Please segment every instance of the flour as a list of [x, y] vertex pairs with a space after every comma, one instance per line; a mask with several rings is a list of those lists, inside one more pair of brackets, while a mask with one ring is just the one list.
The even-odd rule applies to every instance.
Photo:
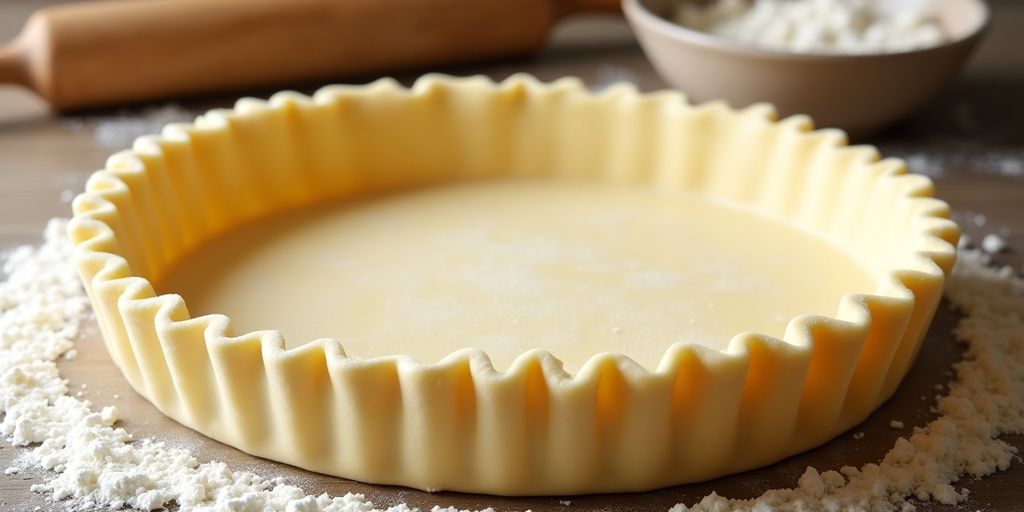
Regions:
[[[96, 412], [90, 402], [68, 396], [68, 383], [60, 376], [55, 360], [72, 350], [73, 342], [84, 322], [90, 317], [88, 300], [70, 263], [71, 245], [65, 234], [66, 221], [54, 220], [46, 227], [44, 244], [40, 248], [22, 247], [9, 254], [4, 269], [9, 278], [0, 285], [0, 409], [4, 414], [0, 432], [13, 446], [34, 446], [4, 472], [10, 476], [31, 468], [51, 471], [45, 482], [33, 486], [32, 490], [47, 494], [71, 510], [91, 510], [98, 508], [155, 510], [175, 502], [182, 511], [370, 512], [376, 509], [359, 494], [341, 497], [309, 496], [296, 487], [246, 472], [236, 472], [219, 462], [200, 463], [185, 449], [171, 447], [152, 439], [134, 440], [128, 432], [116, 426], [118, 409], [108, 406]], [[387, 510], [398, 512], [411, 510], [402, 505]]]
[[981, 248], [985, 251], [993, 254], [1001, 252], [1007, 248], [1007, 244], [1005, 239], [997, 234], [991, 233], [984, 236], [981, 243]]
[[617, 84], [633, 84], [637, 83], [637, 75], [629, 68], [613, 64], [605, 64], [598, 65], [593, 81], [590, 87], [591, 91], [596, 92], [601, 92]]
[[149, 107], [137, 112], [124, 112], [119, 114], [70, 119], [65, 121], [65, 125], [77, 132], [90, 134], [99, 145], [106, 148], [120, 150], [131, 146], [135, 139], [143, 135], [160, 133], [163, 127], [169, 123], [193, 121], [196, 116], [193, 112], [175, 104], [166, 104], [161, 106]]
[[966, 217], [971, 223], [978, 227], [983, 227], [987, 223], [987, 219], [986, 215], [969, 212], [967, 212]]
[[717, 0], [703, 6], [687, 0], [678, 4], [674, 20], [683, 26], [739, 42], [772, 49], [802, 53], [835, 53], [856, 54], [898, 52], [936, 46], [944, 42], [945, 36], [937, 22], [914, 9], [906, 9], [893, 13], [880, 12], [867, 0], [747, 0]]
[[[187, 449], [173, 447], [153, 439], [135, 439], [117, 424], [119, 411], [113, 406], [96, 411], [89, 402], [72, 397], [54, 362], [71, 349], [76, 335], [90, 317], [87, 299], [69, 262], [72, 247], [64, 234], [65, 221], [54, 220], [47, 226], [45, 243], [39, 248], [21, 247], [10, 254], [4, 267], [9, 279], [0, 284], [0, 411], [4, 412], [0, 433], [15, 446], [30, 446], [5, 473], [14, 476], [26, 470], [48, 470], [43, 482], [32, 487], [70, 510], [134, 508], [147, 511], [173, 505], [184, 511], [378, 512], [361, 494], [338, 497], [307, 495], [302, 489], [277, 479], [265, 479], [251, 472], [233, 471], [221, 462], [199, 463]], [[938, 418], [902, 437], [880, 463], [823, 472], [808, 467], [793, 489], [774, 489], [753, 500], [731, 500], [712, 493], [690, 508], [680, 503], [671, 511], [914, 511], [914, 501], [933, 500], [952, 505], [965, 499], [967, 490], [953, 486], [962, 475], [981, 477], [1007, 468], [1017, 451], [997, 436], [1024, 431], [1024, 283], [1005, 268], [990, 268], [988, 253], [961, 247], [959, 263], [948, 285], [948, 296], [965, 314], [954, 334], [965, 344], [965, 360], [955, 365], [955, 377], [946, 396], [937, 398]], [[409, 506], [401, 504], [386, 510], [393, 512], [412, 512]], [[434, 507], [431, 512], [457, 512], [455, 508]]]
[[934, 500], [944, 504], [954, 504], [966, 499], [967, 491], [953, 486], [963, 474], [978, 478], [1008, 468], [1017, 450], [997, 437], [1003, 434], [1024, 432], [1024, 281], [1014, 276], [1010, 268], [992, 268], [987, 253], [961, 246], [958, 264], [947, 286], [947, 296], [965, 315], [953, 334], [965, 345], [965, 360], [954, 365], [956, 379], [949, 384], [948, 394], [937, 398], [936, 411], [940, 416], [923, 427], [915, 427], [911, 436], [901, 437], [879, 463], [820, 473], [809, 467], [795, 488], [772, 490], [752, 500], [731, 500], [712, 493], [691, 508], [678, 504], [672, 511], [757, 511], [761, 510], [852, 511], [906, 511], [916, 509], [912, 501]]
[[898, 147], [888, 148], [887, 154], [903, 158], [911, 171], [933, 177], [943, 177], [951, 170], [967, 170], [973, 172], [1010, 178], [1024, 177], [1024, 150], [993, 150], [961, 145], [952, 149], [923, 152], [905, 152]]

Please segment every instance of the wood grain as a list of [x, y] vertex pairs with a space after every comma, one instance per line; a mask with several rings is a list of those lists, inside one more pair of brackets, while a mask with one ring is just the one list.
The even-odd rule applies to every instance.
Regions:
[[[94, 330], [86, 333], [79, 345], [80, 358], [60, 365], [75, 390], [98, 405], [116, 404], [122, 411], [125, 427], [138, 436], [153, 436], [175, 445], [191, 447], [199, 460], [223, 459], [236, 469], [249, 469], [267, 476], [283, 476], [311, 492], [362, 492], [381, 506], [404, 502], [427, 508], [438, 505], [509, 510], [591, 511], [596, 510], [661, 511], [680, 501], [689, 503], [713, 490], [730, 497], [753, 497], [768, 488], [793, 485], [808, 464], [825, 470], [877, 461], [905, 431], [889, 429], [888, 422], [896, 418], [911, 427], [928, 421], [935, 388], [960, 353], [950, 334], [957, 316], [943, 307], [931, 329], [917, 363], [894, 398], [853, 431], [866, 433], [860, 442], [848, 433], [821, 447], [766, 468], [706, 483], [640, 494], [572, 497], [570, 507], [559, 504], [560, 498], [497, 498], [450, 493], [430, 494], [407, 489], [367, 485], [310, 473], [252, 457], [200, 436], [164, 417], [130, 389], [110, 362]], [[1012, 167], [999, 167], [999, 155], [1024, 157], [1024, 131], [1019, 126], [1024, 116], [1024, 62], [1019, 53], [1024, 46], [1024, 5], [1016, 0], [995, 2], [996, 22], [991, 34], [965, 75], [937, 103], [911, 121], [871, 141], [885, 152], [947, 164], [936, 177], [938, 195], [950, 202], [968, 233], [1002, 232], [1015, 250], [997, 257], [998, 261], [1022, 269], [1024, 240], [1024, 176], [1014, 176]], [[96, 137], [96, 127], [117, 112], [96, 112], [77, 117], [52, 117], [32, 97], [0, 88], [0, 247], [36, 241], [48, 217], [68, 215], [69, 206], [61, 201], [61, 191], [80, 189], [86, 176], [117, 148], [104, 147]], [[628, 78], [647, 90], [663, 87], [620, 22], [588, 18], [556, 32], [552, 45], [535, 59], [451, 70], [460, 74], [481, 72], [499, 78], [516, 71], [528, 71], [546, 80], [577, 74], [593, 85]], [[959, 507], [923, 506], [921, 510], [1019, 510], [1024, 502], [1024, 464], [1017, 462], [1010, 470], [979, 481], [962, 482], [972, 492], [968, 503]], [[39, 478], [37, 474], [0, 477], [0, 510], [52, 509], [53, 505], [28, 490]], [[0, 3], [0, 38], [13, 35], [37, 1], [27, 0]], [[233, 98], [212, 96], [183, 104], [196, 110], [232, 104]], [[0, 467], [5, 467], [23, 451], [0, 442]], [[1024, 449], [1024, 436], [1011, 436], [1008, 441]], [[985, 226], [975, 226], [976, 213], [985, 216]], [[309, 91], [319, 84], [296, 87]], [[124, 114], [138, 117], [138, 109]]]
[[8, 49], [0, 49], [0, 79], [31, 86], [57, 109], [78, 109], [258, 86], [288, 85], [292, 82], [435, 66], [528, 54], [542, 47], [551, 27], [561, 15], [571, 12], [617, 9], [617, 0], [477, 0], [470, 2], [462, 0], [252, 0], [241, 2], [226, 0], [150, 0], [143, 2], [108, 0], [55, 6], [32, 15], [18, 39]]

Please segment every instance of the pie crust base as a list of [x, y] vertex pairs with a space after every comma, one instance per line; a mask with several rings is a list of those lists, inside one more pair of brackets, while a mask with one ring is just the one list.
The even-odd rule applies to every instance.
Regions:
[[466, 181], [325, 204], [288, 212], [225, 234], [181, 259], [155, 286], [158, 293], [180, 293], [193, 315], [226, 313], [237, 331], [279, 329], [289, 348], [325, 336], [340, 340], [350, 358], [404, 354], [429, 364], [470, 346], [484, 350], [497, 370], [504, 371], [524, 351], [543, 348], [558, 357], [571, 374], [596, 353], [620, 352], [646, 368], [655, 368], [671, 343], [684, 341], [722, 350], [737, 332], [753, 331], [781, 338], [790, 319], [801, 314], [832, 314], [845, 293], [875, 291], [876, 279], [838, 248], [799, 229], [698, 196], [639, 186], [562, 179]]
[[[113, 155], [76, 199], [70, 229], [76, 260], [110, 353], [132, 386], [167, 415], [202, 433], [250, 453], [317, 471], [369, 482], [507, 495], [636, 491], [701, 480], [765, 465], [822, 443], [859, 422], [894, 392], [915, 356], [941, 295], [944, 279], [954, 263], [958, 231], [945, 204], [931, 197], [931, 183], [869, 147], [847, 147], [841, 131], [813, 129], [805, 116], [776, 121], [772, 108], [761, 105], [738, 111], [716, 103], [692, 107], [677, 93], [640, 94], [624, 85], [591, 95], [575, 78], [545, 84], [521, 75], [496, 84], [484, 79], [427, 76], [408, 91], [389, 79], [360, 87], [330, 86], [311, 97], [282, 92], [266, 102], [244, 98], [231, 110], [212, 111], [190, 124], [168, 125], [162, 135], [138, 138], [132, 150]], [[153, 285], [187, 254], [245, 224], [265, 220], [300, 207], [419, 186], [498, 178], [594, 181], [688, 193], [741, 207], [826, 240], [853, 258], [880, 282], [873, 292], [843, 295], [833, 316], [800, 315], [789, 321], [781, 337], [739, 332], [721, 349], [685, 342], [673, 343], [653, 368], [612, 352], [594, 354], [570, 375], [557, 357], [543, 350], [528, 350], [498, 372], [482, 349], [461, 349], [438, 361], [419, 362], [408, 356], [348, 357], [339, 342], [324, 338], [288, 349], [279, 331], [234, 332], [226, 315], [191, 316], [181, 296], [155, 293]]]

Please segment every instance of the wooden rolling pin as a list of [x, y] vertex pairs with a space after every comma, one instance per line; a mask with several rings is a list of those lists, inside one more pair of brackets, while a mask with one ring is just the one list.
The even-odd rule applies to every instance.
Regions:
[[620, 0], [107, 0], [54, 6], [35, 12], [16, 41], [0, 48], [0, 83], [17, 83], [33, 89], [59, 111], [183, 96], [234, 89], [265, 87], [306, 81], [364, 75], [527, 54], [541, 48], [553, 23], [567, 14], [588, 11], [618, 12]]

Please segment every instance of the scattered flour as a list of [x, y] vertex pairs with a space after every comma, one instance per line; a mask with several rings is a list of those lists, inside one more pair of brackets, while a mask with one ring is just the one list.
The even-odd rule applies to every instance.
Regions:
[[[117, 424], [119, 414], [114, 406], [95, 411], [89, 402], [70, 397], [67, 383], [60, 375], [54, 361], [69, 351], [89, 312], [88, 301], [69, 262], [71, 247], [65, 235], [65, 221], [54, 220], [47, 226], [45, 243], [40, 248], [22, 247], [9, 254], [4, 270], [9, 278], [0, 285], [0, 411], [4, 412], [0, 433], [14, 446], [30, 446], [5, 473], [12, 475], [31, 469], [50, 470], [44, 482], [32, 487], [70, 510], [134, 508], [148, 510], [177, 506], [180, 511], [238, 512], [261, 511], [302, 512], [374, 512], [378, 510], [360, 494], [340, 497], [306, 495], [300, 488], [250, 473], [233, 471], [221, 462], [200, 463], [185, 449], [170, 447], [154, 439], [136, 440]], [[948, 297], [965, 315], [954, 334], [965, 344], [965, 359], [955, 365], [956, 379], [935, 406], [940, 417], [902, 437], [880, 463], [821, 472], [808, 467], [793, 489], [774, 489], [753, 500], [731, 500], [712, 493], [691, 507], [678, 504], [671, 511], [900, 511], [914, 511], [913, 501], [935, 500], [949, 505], [966, 499], [967, 490], [953, 486], [962, 475], [980, 477], [1008, 467], [1017, 450], [997, 437], [1004, 434], [1024, 431], [1024, 283], [1007, 268], [991, 268], [988, 253], [961, 247], [960, 261], [948, 285]], [[402, 503], [386, 510], [393, 512], [414, 511]], [[433, 512], [462, 512], [452, 508], [433, 507]]]
[[979, 227], [983, 227], [987, 222], [987, 218], [984, 214], [980, 214], [968, 212], [967, 217], [975, 226]]
[[903, 429], [905, 426], [903, 422], [898, 420], [893, 420], [889, 422], [889, 427], [893, 429]]
[[[359, 494], [341, 497], [308, 496], [298, 488], [274, 479], [265, 479], [248, 472], [234, 472], [221, 462], [199, 463], [186, 449], [172, 448], [152, 439], [133, 440], [128, 432], [115, 426], [119, 414], [114, 406], [95, 411], [91, 403], [68, 396], [68, 384], [59, 374], [55, 361], [70, 350], [82, 324], [90, 317], [89, 305], [76, 273], [70, 263], [71, 245], [65, 234], [66, 221], [53, 219], [45, 230], [45, 242], [40, 248], [22, 247], [9, 254], [4, 269], [8, 279], [0, 285], [0, 409], [4, 414], [0, 432], [13, 446], [34, 446], [4, 473], [14, 474], [30, 468], [52, 470], [45, 482], [32, 487], [34, 491], [46, 493], [70, 510], [91, 510], [97, 508], [154, 510], [176, 502], [181, 511], [371, 512], [377, 510]], [[406, 512], [412, 509], [401, 505], [387, 510], [394, 512]]]
[[672, 511], [834, 511], [903, 512], [916, 510], [912, 501], [934, 500], [944, 504], [954, 504], [966, 499], [966, 490], [952, 486], [963, 474], [978, 478], [1008, 468], [1017, 452], [1016, 448], [999, 439], [999, 435], [1024, 432], [1024, 281], [1014, 276], [1010, 267], [992, 268], [987, 253], [961, 247], [958, 264], [948, 284], [947, 296], [964, 315], [954, 334], [965, 346], [965, 359], [954, 365], [956, 379], [950, 383], [948, 395], [936, 398], [939, 417], [922, 427], [917, 427], [909, 437], [901, 437], [880, 463], [820, 473], [809, 467], [794, 489], [771, 490], [752, 500], [731, 500], [712, 493], [691, 508], [678, 504]]
[[989, 150], [967, 147], [961, 147], [943, 151], [917, 152], [901, 152], [899, 147], [890, 149], [887, 154], [902, 157], [911, 171], [933, 177], [940, 177], [945, 176], [949, 170], [964, 170], [1011, 178], [1018, 178], [1024, 176], [1024, 151], [1016, 150]]
[[802, 53], [834, 53], [855, 54], [897, 52], [936, 46], [944, 42], [945, 35], [937, 22], [915, 9], [907, 8], [897, 12], [883, 12], [868, 0], [716, 0], [705, 5], [687, 1], [680, 2], [675, 12], [675, 21], [683, 26], [739, 42], [772, 49]]
[[135, 139], [143, 135], [160, 133], [163, 127], [169, 123], [182, 122], [189, 122], [195, 119], [196, 113], [173, 103], [160, 106], [150, 107], [140, 111], [125, 112], [115, 115], [88, 117], [81, 119], [69, 119], [64, 123], [74, 131], [91, 134], [97, 143], [106, 148], [119, 150], [131, 146]]
[[1024, 176], [1024, 159], [1020, 158], [1015, 158], [1011, 159], [1004, 159], [998, 162], [998, 170], [1000, 174], [1010, 177], [1019, 177]]
[[629, 68], [613, 64], [605, 64], [598, 65], [593, 82], [590, 86], [591, 91], [596, 92], [600, 92], [612, 86], [623, 83], [634, 84], [637, 82], [637, 77], [633, 70]]
[[997, 234], [992, 233], [984, 236], [981, 243], [981, 248], [985, 251], [993, 254], [1001, 252], [1007, 248], [1007, 243], [1005, 239]]

